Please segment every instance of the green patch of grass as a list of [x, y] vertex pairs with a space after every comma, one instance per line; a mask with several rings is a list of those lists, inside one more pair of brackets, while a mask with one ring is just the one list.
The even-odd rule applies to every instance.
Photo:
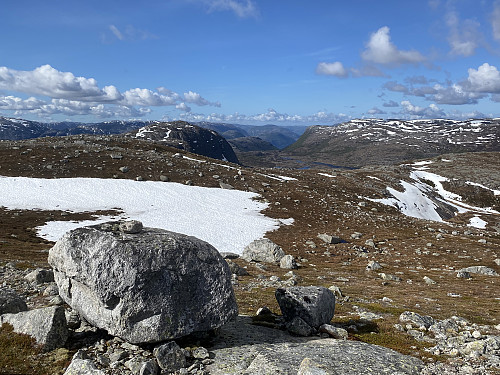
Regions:
[[357, 305], [361, 307], [376, 313], [386, 314], [390, 314], [399, 317], [400, 314], [407, 310], [407, 309], [393, 307], [391, 306], [382, 305], [377, 303], [367, 304], [369, 303], [357, 303]]

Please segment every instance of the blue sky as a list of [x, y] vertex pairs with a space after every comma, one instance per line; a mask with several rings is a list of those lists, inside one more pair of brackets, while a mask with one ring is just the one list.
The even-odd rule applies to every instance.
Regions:
[[441, 118], [500, 117], [500, 0], [350, 1], [318, 0], [156, 0], [139, 2], [135, 0], [37, 1], [3, 0], [0, 47], [0, 115], [44, 121], [66, 120], [91, 122], [118, 119], [137, 119], [207, 121], [247, 124], [331, 124], [362, 117], [399, 118]]

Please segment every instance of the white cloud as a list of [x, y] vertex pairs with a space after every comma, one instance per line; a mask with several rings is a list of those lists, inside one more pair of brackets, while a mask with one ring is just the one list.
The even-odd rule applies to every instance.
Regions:
[[446, 23], [449, 29], [448, 41], [451, 48], [450, 54], [455, 55], [470, 56], [474, 54], [476, 49], [477, 48], [481, 37], [478, 31], [479, 23], [472, 20], [460, 20], [457, 13], [454, 11], [450, 11], [446, 16]]
[[248, 18], [252, 17], [255, 18], [259, 16], [259, 11], [253, 0], [205, 0], [204, 1], [209, 7], [209, 11], [231, 11], [235, 13], [238, 17], [243, 18]]
[[329, 75], [344, 78], [348, 76], [348, 72], [344, 67], [342, 63], [337, 61], [337, 62], [330, 63], [322, 62], [319, 63], [316, 69], [316, 73], [322, 75]]
[[0, 66], [0, 89], [14, 91], [30, 94], [42, 95], [55, 98], [77, 99], [83, 101], [92, 101], [115, 102], [121, 99], [119, 91], [113, 86], [107, 86], [101, 89], [97, 86], [96, 80], [92, 78], [76, 77], [71, 72], [61, 72], [53, 68], [49, 65], [43, 65], [31, 71], [19, 71]]
[[128, 90], [123, 93], [123, 99], [120, 104], [131, 106], [174, 106], [177, 102], [177, 96], [174, 95], [170, 96], [161, 94], [148, 89], [135, 88]]
[[454, 84], [450, 86], [444, 87], [438, 84], [434, 86], [434, 94], [430, 95], [427, 99], [432, 100], [439, 104], [459, 105], [468, 104], [476, 104], [482, 96], [471, 92], [467, 90], [462, 86], [458, 84]]
[[390, 31], [389, 27], [385, 26], [370, 35], [370, 39], [366, 45], [366, 49], [362, 53], [362, 58], [367, 61], [385, 65], [397, 65], [410, 63], [414, 64], [422, 62], [426, 59], [417, 51], [412, 50], [408, 51], [399, 50], [391, 41], [389, 33]]
[[191, 107], [190, 107], [183, 102], [176, 105], [177, 110], [178, 109], [185, 112], [189, 112], [191, 111]]
[[10, 110], [32, 110], [37, 108], [46, 103], [39, 99], [32, 97], [27, 98], [29, 99], [23, 99], [18, 97], [12, 96], [0, 96], [0, 108]]
[[120, 31], [115, 25], [110, 25], [109, 28], [114, 35], [120, 40], [123, 40], [124, 38], [123, 34]]
[[494, 8], [491, 17], [493, 36], [495, 40], [500, 41], [500, 1], [496, 1], [494, 4]]
[[191, 91], [188, 92], [183, 94], [184, 99], [186, 102], [195, 104], [199, 106], [204, 106], [208, 105], [218, 107], [222, 105], [218, 102], [210, 102], [204, 98], [199, 94]]
[[48, 65], [43, 65], [31, 71], [20, 71], [0, 66], [0, 90], [15, 92], [38, 96], [49, 97], [48, 101], [44, 99], [33, 97], [23, 99], [12, 95], [0, 96], [0, 108], [4, 110], [33, 113], [44, 117], [56, 114], [63, 114], [68, 116], [81, 115], [92, 115], [102, 117], [125, 117], [129, 116], [140, 117], [152, 111], [145, 107], [157, 106], [173, 106], [182, 111], [188, 111], [192, 110], [184, 102], [188, 102], [200, 106], [221, 106], [219, 102], [210, 102], [197, 93], [189, 91], [182, 96], [164, 87], [159, 87], [156, 91], [139, 88], [130, 89], [122, 93], [114, 86], [110, 85], [100, 88], [94, 78], [76, 77], [72, 72], [61, 72]]
[[422, 107], [414, 105], [409, 101], [402, 101], [401, 104], [402, 109], [401, 114], [408, 117], [413, 118], [431, 118], [446, 117], [446, 115], [436, 104], [431, 104], [427, 107]]
[[470, 88], [472, 91], [484, 93], [493, 93], [497, 94], [500, 93], [500, 73], [496, 67], [487, 63], [485, 63], [476, 70], [472, 68], [468, 69], [468, 76], [467, 81], [470, 85]]

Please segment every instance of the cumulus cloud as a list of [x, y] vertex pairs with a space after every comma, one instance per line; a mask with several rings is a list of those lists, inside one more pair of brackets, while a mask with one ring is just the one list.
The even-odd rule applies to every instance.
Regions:
[[497, 94], [500, 93], [500, 73], [496, 67], [487, 63], [485, 63], [476, 70], [472, 68], [468, 69], [468, 76], [467, 81], [470, 85], [470, 88], [472, 91], [484, 93], [493, 93]]
[[77, 99], [83, 101], [92, 101], [115, 102], [122, 98], [118, 90], [113, 86], [106, 86], [102, 89], [99, 88], [95, 79], [91, 78], [77, 77], [70, 72], [61, 72], [48, 65], [43, 65], [31, 71], [21, 71], [10, 69], [6, 67], [0, 67], [0, 89], [14, 91], [29, 94], [43, 95], [54, 98], [68, 98]]
[[387, 65], [416, 64], [425, 61], [425, 57], [417, 51], [413, 50], [406, 51], [400, 50], [392, 43], [389, 35], [390, 31], [389, 27], [385, 26], [371, 34], [370, 38], [366, 45], [366, 49], [362, 52], [361, 57], [367, 61], [379, 64]]
[[456, 11], [450, 11], [446, 16], [446, 23], [449, 29], [448, 41], [451, 48], [450, 54], [455, 55], [470, 56], [474, 54], [477, 47], [478, 47], [481, 36], [478, 31], [479, 23], [472, 20], [460, 20]]
[[332, 63], [322, 62], [319, 63], [316, 69], [316, 73], [322, 75], [329, 75], [344, 78], [348, 76], [348, 72], [344, 67], [342, 63], [337, 61]]
[[435, 104], [431, 104], [427, 107], [421, 107], [413, 104], [409, 101], [402, 101], [401, 104], [402, 111], [401, 112], [404, 116], [412, 118], [431, 118], [446, 117], [446, 114]]
[[177, 110], [178, 109], [185, 112], [189, 112], [191, 111], [191, 107], [190, 107], [185, 103], [183, 102], [176, 105]]
[[42, 116], [57, 114], [63, 114], [68, 116], [81, 115], [92, 115], [102, 117], [129, 116], [140, 117], [152, 111], [146, 107], [173, 106], [182, 111], [192, 110], [184, 103], [188, 102], [200, 106], [211, 106], [220, 107], [220, 102], [211, 102], [195, 92], [189, 91], [182, 96], [164, 87], [159, 87], [156, 91], [148, 89], [138, 88], [130, 89], [121, 93], [116, 87], [111, 85], [100, 88], [94, 78], [76, 77], [73, 73], [59, 71], [49, 65], [43, 65], [31, 71], [20, 71], [0, 66], [0, 90], [35, 95], [25, 99], [12, 95], [0, 96], [0, 108], [3, 110], [28, 112]]
[[212, 106], [219, 107], [222, 105], [218, 102], [210, 102], [204, 98], [199, 94], [191, 91], [188, 92], [183, 94], [183, 97], [186, 102], [195, 104], [199, 106], [204, 106], [208, 105]]
[[491, 16], [491, 20], [493, 36], [495, 40], [500, 41], [500, 1], [496, 1], [494, 4], [494, 8]]
[[252, 17], [255, 18], [259, 16], [259, 11], [253, 0], [203, 0], [208, 6], [210, 11], [231, 11], [235, 13], [238, 17], [243, 18], [248, 18]]

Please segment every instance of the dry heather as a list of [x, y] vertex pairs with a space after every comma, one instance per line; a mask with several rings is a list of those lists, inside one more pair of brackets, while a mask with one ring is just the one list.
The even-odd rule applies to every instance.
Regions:
[[[364, 311], [383, 315], [383, 320], [376, 320], [363, 331], [351, 334], [350, 338], [383, 345], [405, 353], [427, 358], [433, 357], [422, 349], [425, 345], [394, 329], [393, 325], [403, 311], [408, 310], [442, 319], [457, 315], [479, 324], [495, 325], [500, 324], [499, 277], [472, 275], [471, 279], [457, 279], [455, 271], [463, 267], [482, 265], [500, 271], [494, 260], [500, 257], [500, 234], [495, 228], [499, 216], [491, 217], [491, 224], [485, 229], [474, 229], [465, 225], [470, 215], [465, 214], [447, 222], [440, 223], [405, 217], [394, 208], [372, 202], [365, 198], [383, 198], [387, 184], [396, 187], [399, 181], [408, 177], [408, 166], [366, 168], [357, 170], [302, 170], [246, 168], [190, 154], [190, 158], [207, 161], [202, 163], [184, 158], [172, 157], [178, 150], [155, 144], [113, 136], [105, 137], [76, 136], [64, 138], [51, 138], [14, 142], [0, 142], [0, 175], [52, 178], [72, 177], [133, 178], [140, 176], [145, 180], [159, 180], [160, 175], [168, 176], [171, 181], [184, 183], [188, 180], [199, 186], [218, 187], [220, 181], [233, 185], [236, 189], [257, 191], [269, 205], [265, 212], [269, 217], [294, 219], [293, 225], [285, 225], [266, 235], [299, 261], [300, 268], [294, 271], [298, 276], [300, 285], [338, 286], [345, 297], [338, 300], [335, 322], [349, 324], [349, 320], [358, 320]], [[19, 269], [47, 266], [46, 257], [51, 243], [37, 237], [34, 228], [47, 220], [71, 220], [88, 218], [95, 213], [75, 214], [58, 211], [43, 212], [0, 209], [0, 265], [14, 261]], [[484, 189], [459, 183], [468, 180], [498, 189], [500, 185], [500, 153], [461, 154], [438, 157], [430, 170], [456, 180], [447, 186], [450, 190], [467, 195], [470, 203], [499, 207], [498, 199]], [[250, 276], [241, 276], [235, 288], [241, 313], [253, 315], [260, 306], [268, 306], [277, 314], [279, 310], [274, 298], [274, 290], [282, 283], [271, 275], [286, 281], [286, 270], [270, 265], [263, 270], [241, 260], [235, 261], [246, 268]], [[343, 238], [345, 243], [329, 245], [317, 238], [318, 233], [327, 233]], [[367, 271], [366, 266], [371, 259], [384, 266], [380, 271]], [[378, 272], [399, 276], [402, 281], [383, 281]], [[437, 284], [427, 285], [423, 276], [431, 278]], [[272, 175], [292, 177], [297, 180], [282, 180]], [[126, 173], [119, 172], [119, 168], [126, 165], [131, 169]], [[375, 246], [365, 245], [371, 238]], [[318, 173], [328, 173], [336, 177], [325, 176]], [[121, 155], [120, 159], [111, 156]]]

